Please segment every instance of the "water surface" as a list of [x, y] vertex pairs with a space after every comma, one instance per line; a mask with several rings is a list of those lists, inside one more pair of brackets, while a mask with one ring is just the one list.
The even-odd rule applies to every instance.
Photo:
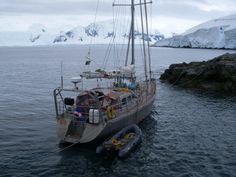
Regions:
[[[52, 90], [60, 84], [60, 62], [63, 61], [65, 84], [68, 85], [71, 77], [79, 74], [84, 68], [84, 57], [87, 53], [88, 46], [59, 46], [57, 47], [24, 47], [0, 48], [0, 168], [0, 176], [143, 176], [155, 176], [159, 177], [170, 176], [215, 176], [235, 176], [236, 172], [236, 98], [212, 93], [206, 93], [199, 91], [190, 91], [174, 87], [158, 82], [156, 99], [151, 114], [148, 119], [140, 124], [143, 134], [143, 142], [126, 160], [96, 156], [94, 147], [75, 146], [65, 151], [58, 153], [59, 147], [59, 140], [56, 135], [56, 124]], [[160, 75], [170, 64], [174, 63], [206, 60], [228, 52], [232, 53], [236, 51], [188, 49], [152, 48], [153, 70]], [[106, 60], [111, 61], [107, 66], [116, 66], [122, 63], [120, 59], [123, 47], [118, 48], [118, 52], [110, 51], [111, 55], [104, 59], [108, 47], [101, 45], [97, 45], [92, 48], [91, 58], [95, 59], [96, 64], [91, 67], [97, 67]], [[137, 61], [139, 73], [143, 66], [141, 62]]]

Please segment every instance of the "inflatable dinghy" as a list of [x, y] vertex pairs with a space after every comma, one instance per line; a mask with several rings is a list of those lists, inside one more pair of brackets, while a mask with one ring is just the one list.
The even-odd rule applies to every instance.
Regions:
[[108, 140], [104, 142], [99, 146], [96, 149], [96, 153], [99, 154], [118, 154], [118, 157], [123, 158], [125, 158], [142, 140], [142, 132], [140, 128], [137, 125], [133, 124], [123, 129], [117, 133], [112, 137]]

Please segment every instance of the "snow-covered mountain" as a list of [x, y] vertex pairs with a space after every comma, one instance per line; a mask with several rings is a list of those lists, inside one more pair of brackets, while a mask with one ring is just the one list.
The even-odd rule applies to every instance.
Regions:
[[[120, 44], [127, 43], [128, 39], [129, 29], [128, 23], [119, 23], [119, 29], [115, 23], [111, 20], [107, 21], [100, 22], [92, 23], [85, 27], [81, 26], [73, 27], [75, 28], [62, 27], [62, 29], [54, 30], [50, 30], [46, 27], [42, 25], [38, 24], [33, 25], [26, 31], [0, 31], [0, 46], [22, 46], [41, 45], [45, 45], [68, 44], [90, 44], [91, 42], [94, 44], [107, 44], [114, 40], [115, 42]], [[149, 38], [145, 33], [144, 40], [149, 40], [153, 45], [157, 41], [163, 39], [165, 35], [162, 35], [156, 30], [149, 35]], [[135, 30], [136, 43], [140, 43], [143, 38], [139, 30]]]
[[30, 26], [28, 30], [26, 31], [0, 31], [0, 46], [29, 46], [35, 43], [37, 43], [37, 45], [46, 45], [50, 44], [52, 39], [54, 38], [52, 33], [48, 31], [48, 29], [44, 26], [39, 24], [35, 24], [31, 26]]
[[179, 47], [200, 48], [219, 48], [232, 49], [236, 49], [236, 14], [234, 15], [228, 16], [216, 19], [203, 23], [188, 30], [184, 33], [180, 35], [176, 35], [171, 38], [167, 38], [163, 40], [159, 41], [156, 42], [155, 46]]

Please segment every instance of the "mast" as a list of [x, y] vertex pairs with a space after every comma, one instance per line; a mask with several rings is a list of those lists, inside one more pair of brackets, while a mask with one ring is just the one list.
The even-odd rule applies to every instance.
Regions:
[[131, 65], [134, 65], [135, 63], [135, 51], [134, 53], [135, 49], [134, 47], [135, 43], [134, 28], [134, 15], [135, 9], [134, 4], [134, 0], [131, 0], [131, 34], [132, 46], [131, 48], [132, 52], [131, 59], [132, 57], [131, 61]]
[[[146, 0], [144, 2], [140, 1], [139, 3], [135, 3], [135, 0], [131, 0], [131, 4], [119, 4], [113, 3], [113, 6], [127, 6], [131, 7], [131, 26], [130, 30], [129, 39], [128, 49], [127, 53], [129, 52], [130, 42], [130, 37], [131, 39], [131, 65], [134, 65], [135, 63], [135, 36], [134, 31], [135, 31], [134, 27], [135, 27], [134, 23], [135, 19], [134, 20], [135, 12], [135, 6], [140, 6], [145, 5], [145, 10], [146, 20], [147, 18], [147, 14], [146, 10], [147, 12], [146, 6], [147, 4], [151, 4], [153, 2], [151, 1], [147, 2]], [[128, 54], [126, 57], [126, 61], [125, 63], [127, 66], [127, 58]], [[146, 22], [146, 25], [148, 25], [148, 22]], [[150, 60], [150, 56], [149, 54], [149, 58]], [[151, 65], [150, 61], [149, 64], [150, 65]], [[147, 29], [148, 31], [148, 28]], [[149, 47], [149, 44], [148, 45]]]
[[[147, 63], [146, 59], [147, 61], [146, 52], [145, 41], [144, 30], [144, 26], [143, 22], [144, 24], [143, 19], [143, 9], [141, 5], [140, 6], [141, 23], [142, 31], [143, 47], [143, 50], [144, 54], [143, 52], [144, 56], [144, 64], [145, 78], [147, 82]], [[142, 2], [142, 0], [140, 0], [140, 5]]]
[[151, 68], [151, 58], [150, 49], [149, 34], [149, 27], [148, 23], [147, 8], [147, 4], [146, 0], [144, 0], [145, 13], [146, 21], [146, 30], [148, 38], [147, 42], [148, 50], [148, 56], [149, 70], [149, 75], [150, 79], [149, 77], [149, 83], [151, 80], [152, 71]]
[[129, 52], [130, 48], [131, 36], [131, 31], [132, 31], [130, 26], [130, 29], [128, 39], [128, 46], [126, 54], [125, 66], [129, 65], [128, 64]]

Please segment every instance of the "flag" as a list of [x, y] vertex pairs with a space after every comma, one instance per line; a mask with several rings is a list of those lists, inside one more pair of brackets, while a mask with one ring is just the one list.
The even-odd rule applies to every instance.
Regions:
[[91, 61], [89, 60], [85, 62], [85, 65], [90, 65]]

